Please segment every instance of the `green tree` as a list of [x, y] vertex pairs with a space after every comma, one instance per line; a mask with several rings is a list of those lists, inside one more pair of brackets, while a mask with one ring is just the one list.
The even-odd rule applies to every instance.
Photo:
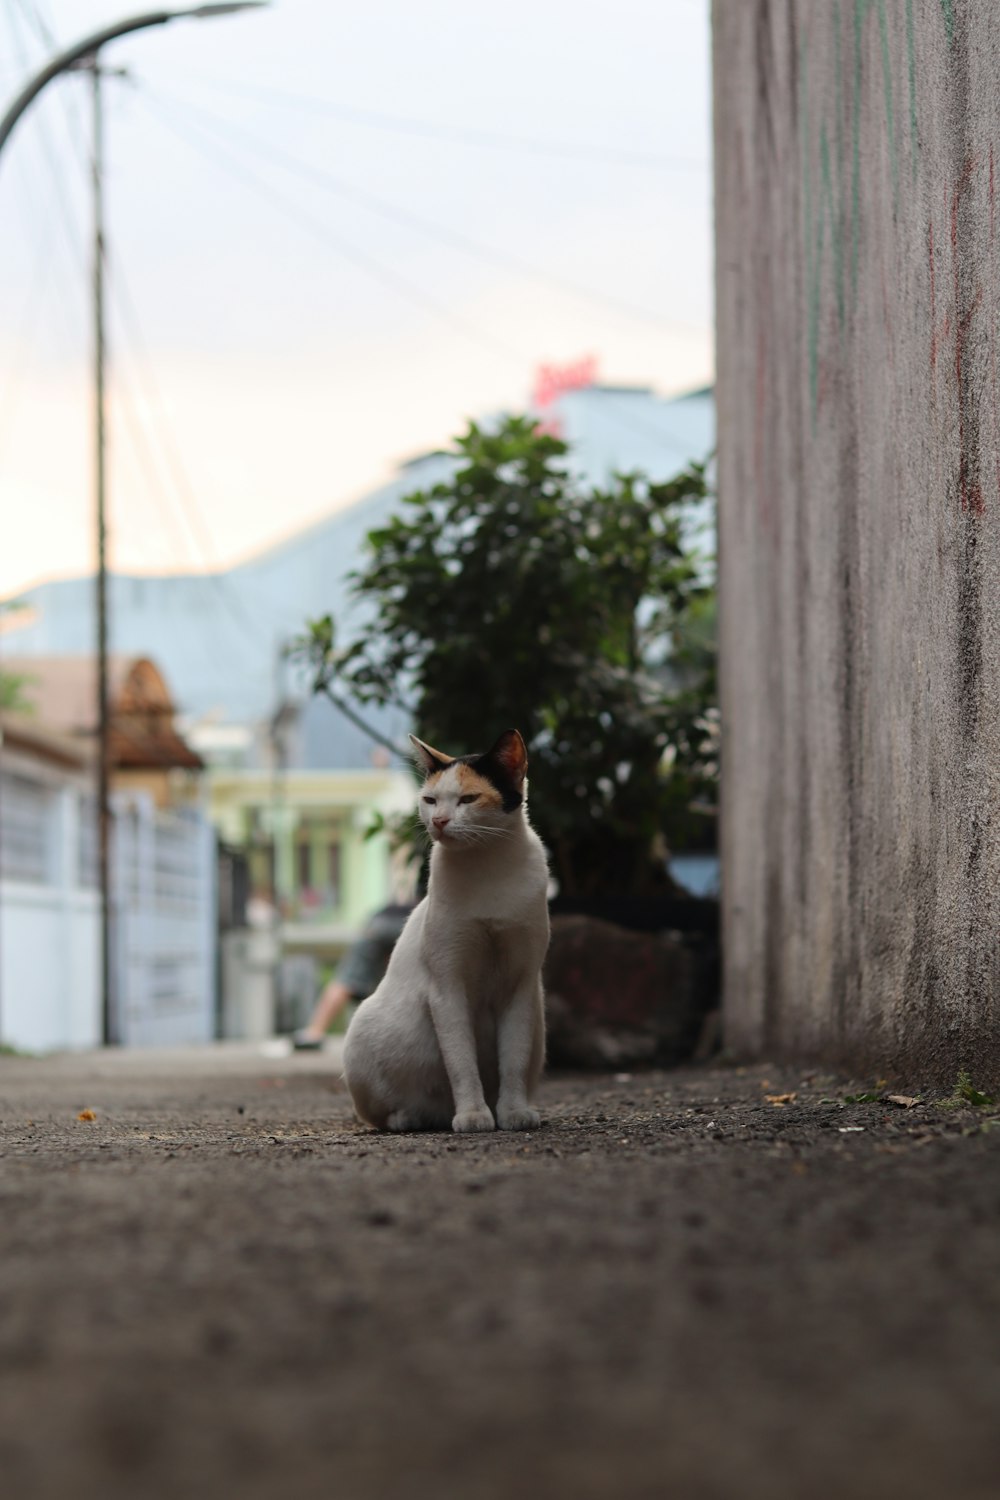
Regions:
[[605, 488], [585, 488], [567, 470], [565, 443], [514, 417], [490, 433], [473, 424], [457, 442], [460, 463], [449, 481], [407, 497], [403, 512], [369, 535], [369, 562], [353, 576], [356, 595], [372, 607], [371, 627], [345, 649], [338, 649], [330, 618], [313, 624], [308, 649], [317, 690], [345, 688], [360, 702], [405, 704], [422, 738], [451, 754], [485, 748], [503, 727], [518, 726], [529, 744], [532, 820], [549, 849], [561, 889], [568, 894], [644, 892], [665, 883], [665, 844], [690, 822], [692, 806], [714, 795], [714, 747], [710, 713], [714, 689], [714, 649], [706, 649], [712, 594], [702, 562], [684, 542], [684, 511], [707, 494], [704, 467], [695, 464], [667, 483], [653, 483], [638, 474], [621, 475]]
[[0, 710], [4, 710], [16, 712], [30, 712], [30, 702], [25, 698], [23, 690], [28, 679], [21, 674], [6, 673], [0, 669]]
[[[33, 706], [23, 690], [32, 680], [29, 675], [12, 673], [4, 670], [0, 661], [0, 710], [23, 713], [31, 713]], [[0, 602], [0, 613], [12, 613], [26, 607], [19, 599]]]

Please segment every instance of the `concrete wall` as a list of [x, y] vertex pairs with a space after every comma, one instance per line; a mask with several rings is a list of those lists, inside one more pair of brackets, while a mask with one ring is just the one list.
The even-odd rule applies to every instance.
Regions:
[[724, 754], [723, 865], [727, 1040], [738, 1049], [822, 1056], [927, 1082], [950, 1083], [959, 1067], [1000, 1084], [1000, 252], [993, 187], [1000, 170], [1000, 29], [996, 5], [975, 0], [714, 0], [715, 61], [720, 561]]

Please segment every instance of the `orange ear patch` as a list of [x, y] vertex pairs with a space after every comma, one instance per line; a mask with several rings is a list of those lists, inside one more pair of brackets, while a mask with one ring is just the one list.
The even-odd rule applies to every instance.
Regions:
[[502, 804], [502, 798], [498, 790], [487, 780], [466, 764], [461, 763], [456, 767], [459, 795], [469, 795], [476, 794], [481, 800], [481, 805], [500, 808]]

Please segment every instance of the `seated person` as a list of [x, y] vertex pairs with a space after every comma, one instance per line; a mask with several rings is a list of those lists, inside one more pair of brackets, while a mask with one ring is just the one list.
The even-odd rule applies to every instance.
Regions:
[[385, 973], [391, 952], [416, 902], [401, 904], [390, 904], [375, 912], [369, 920], [360, 938], [347, 950], [334, 975], [322, 990], [307, 1025], [295, 1033], [293, 1043], [295, 1050], [314, 1050], [322, 1047], [326, 1031], [351, 1000], [362, 1001], [374, 991]]

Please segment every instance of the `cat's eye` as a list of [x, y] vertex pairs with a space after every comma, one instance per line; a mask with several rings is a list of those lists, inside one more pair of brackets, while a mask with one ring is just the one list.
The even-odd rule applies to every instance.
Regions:
[[436, 805], [436, 798], [432, 796], [423, 796], [422, 801], [430, 805]]
[[458, 798], [459, 804], [469, 804], [478, 800], [480, 794], [464, 794]]

